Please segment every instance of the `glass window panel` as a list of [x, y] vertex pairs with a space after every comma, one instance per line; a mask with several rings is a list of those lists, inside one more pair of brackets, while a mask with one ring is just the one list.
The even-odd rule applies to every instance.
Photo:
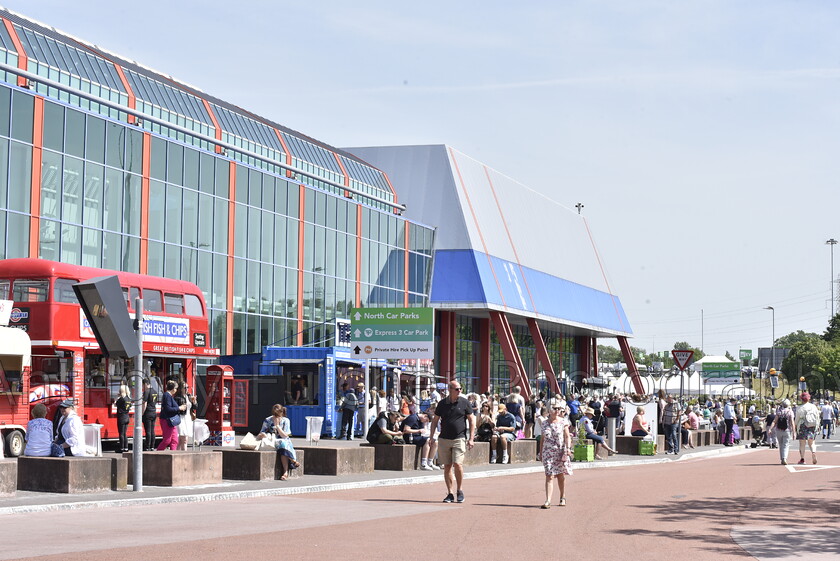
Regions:
[[8, 176], [9, 148], [9, 141], [4, 138], [0, 138], [0, 207], [4, 208], [7, 206]]
[[122, 238], [118, 233], [105, 232], [103, 236], [102, 267], [106, 269], [120, 270], [122, 265], [121, 260]]
[[238, 311], [245, 311], [245, 295], [247, 287], [246, 284], [246, 262], [242, 259], [234, 259], [234, 271], [232, 293], [233, 291], [233, 310]]
[[[5, 243], [0, 248], [5, 248], [5, 258], [29, 257], [29, 240], [28, 236], [14, 235], [5, 236]], [[7, 231], [12, 233], [29, 231], [30, 221], [29, 216], [15, 213], [3, 213], [6, 217], [7, 227]]]
[[[275, 242], [274, 235], [275, 229], [274, 218], [274, 214], [263, 210], [262, 214], [261, 249], [261, 260], [267, 262], [272, 262], [274, 255], [274, 248]], [[252, 233], [256, 228], [252, 227]]]
[[142, 174], [143, 140], [143, 135], [140, 131], [129, 128], [122, 127], [122, 135], [125, 139], [125, 152], [124, 169], [131, 172], [139, 174]]
[[94, 161], [98, 163], [104, 163], [105, 141], [105, 124], [103, 120], [92, 116], [87, 117], [85, 141], [86, 145], [86, 159]]
[[79, 157], [84, 157], [85, 116], [81, 112], [69, 109], [66, 110], [65, 141], [65, 150], [68, 154]]
[[279, 215], [275, 215], [274, 225], [274, 229], [272, 233], [274, 248], [273, 262], [278, 265], [288, 265], [286, 262], [286, 217]]
[[152, 135], [151, 140], [150, 176], [155, 179], [164, 180], [166, 179], [166, 158], [167, 142], [164, 140]]
[[248, 315], [246, 318], [246, 329], [247, 327], [246, 336], [247, 338], [244, 353], [254, 353], [259, 351], [259, 336], [260, 318], [253, 315]]
[[82, 235], [82, 265], [92, 267], [101, 267], [102, 238], [102, 234], [101, 230], [96, 230], [88, 228], [83, 228]]
[[228, 260], [226, 255], [213, 255], [213, 272], [212, 301], [212, 306], [218, 308], [227, 308], [227, 282]]
[[62, 159], [61, 155], [45, 150], [42, 155], [41, 178], [41, 216], [51, 218], [59, 218], [61, 201], [60, 193], [61, 185], [60, 181], [62, 170]]
[[275, 208], [276, 212], [286, 215], [288, 212], [288, 183], [283, 179], [279, 178], [275, 178]]
[[234, 313], [233, 316], [232, 339], [233, 339], [232, 343], [233, 347], [229, 351], [234, 354], [241, 354], [247, 352], [244, 347], [245, 335], [245, 318], [244, 314]]
[[181, 243], [182, 198], [183, 194], [183, 189], [172, 185], [167, 185], [166, 194], [166, 211], [164, 240], [168, 242], [179, 244]]
[[[58, 237], [58, 229], [59, 223], [51, 220], [41, 220], [39, 227], [39, 257], [43, 259], [54, 260], [58, 260], [59, 256]], [[5, 217], [5, 212], [2, 216]], [[2, 225], [5, 225], [4, 221]]]
[[30, 209], [30, 201], [32, 170], [32, 147], [18, 142], [11, 142], [11, 149], [9, 171], [9, 184], [11, 188], [8, 191], [8, 209], [28, 213]]
[[148, 274], [154, 276], [163, 276], [164, 270], [163, 266], [164, 248], [162, 243], [150, 241], [148, 243]]
[[247, 204], [248, 200], [248, 169], [242, 165], [236, 165], [235, 180], [235, 200], [240, 203]]
[[83, 167], [83, 162], [78, 159], [70, 157], [64, 157], [63, 182], [63, 188], [62, 219], [66, 222], [81, 223], [82, 207], [81, 203], [82, 193]]
[[136, 236], [140, 235], [140, 215], [141, 193], [142, 181], [140, 176], [132, 174], [124, 174], [125, 187], [123, 193], [123, 232]]
[[84, 225], [98, 228], [102, 228], [102, 211], [104, 168], [100, 165], [89, 163], [85, 164], [85, 180], [84, 197], [83, 220]]
[[286, 317], [293, 318], [297, 318], [298, 291], [298, 275], [297, 270], [290, 269], [286, 269]]
[[325, 228], [315, 225], [314, 230], [315, 241], [314, 246], [314, 260], [313, 264], [314, 268], [311, 270], [322, 272], [326, 270], [326, 232]]
[[166, 244], [164, 248], [164, 272], [163, 276], [174, 279], [181, 279], [181, 247], [176, 245]]
[[164, 302], [165, 312], [175, 314], [184, 314], [184, 295], [178, 294], [164, 293]]
[[201, 301], [197, 295], [193, 294], [187, 294], [184, 296], [185, 310], [186, 315], [197, 317], [201, 317], [204, 315], [203, 308], [201, 304]]
[[103, 199], [104, 228], [109, 230], [121, 232], [123, 210], [122, 206], [123, 184], [123, 171], [107, 168], [105, 169], [105, 179]]
[[5, 136], [9, 136], [10, 126], [11, 104], [11, 90], [7, 87], [2, 87], [0, 90], [0, 135]]
[[182, 274], [180, 278], [193, 283], [197, 282], [195, 276], [197, 272], [197, 250], [190, 248], [182, 248], [181, 255], [181, 268]]
[[285, 295], [286, 269], [279, 267], [275, 267], [274, 271], [273, 286], [273, 308], [272, 313], [276, 316], [285, 316]]
[[274, 195], [275, 197], [274, 178], [271, 176], [263, 173], [262, 178], [262, 207], [266, 210], [274, 210], [275, 204]]
[[143, 305], [144, 311], [153, 312], [163, 312], [163, 301], [161, 291], [153, 289], [143, 289], [141, 295], [143, 299]]
[[325, 245], [324, 272], [328, 275], [336, 275], [336, 231], [329, 229], [331, 230], [325, 230], [325, 234], [326, 238]]
[[214, 193], [215, 162], [213, 156], [202, 151], [199, 158], [200, 165], [199, 190], [205, 193], [212, 194]]
[[239, 204], [235, 204], [235, 215], [234, 250], [234, 255], [245, 258], [247, 249], [247, 222], [248, 210], [246, 206]]
[[213, 232], [213, 251], [228, 254], [228, 214], [229, 204], [227, 200], [221, 199], [215, 199], [214, 217], [215, 225]]
[[288, 195], [287, 216], [292, 217], [299, 218], [299, 208], [300, 188], [297, 184], [289, 183], [288, 186]]
[[215, 175], [215, 194], [220, 197], [227, 199], [229, 198], [229, 192], [230, 162], [222, 158], [219, 157], [215, 159], [216, 172]]
[[199, 183], [199, 154], [196, 150], [185, 148], [184, 151], [184, 161], [183, 176], [184, 186], [193, 189], [198, 189]]
[[165, 195], [166, 191], [164, 183], [154, 180], [150, 180], [148, 227], [148, 235], [150, 239], [160, 240], [164, 240]]
[[184, 146], [172, 142], [168, 143], [167, 166], [167, 181], [179, 185], [183, 185], [184, 175], [183, 176], [184, 164]]
[[49, 293], [49, 280], [15, 280], [12, 287], [12, 300], [16, 302], [47, 302]]
[[[45, 102], [44, 107], [44, 132], [43, 143], [44, 147], [59, 152], [63, 150], [64, 130], [64, 107], [55, 103]], [[0, 113], [3, 109], [0, 106]]]
[[63, 223], [61, 227], [60, 260], [65, 263], [80, 265], [81, 263], [81, 243], [82, 239], [81, 232], [81, 227]]
[[335, 318], [347, 318], [346, 309], [347, 305], [346, 300], [346, 291], [347, 283], [340, 279], [335, 282]]
[[303, 189], [304, 199], [304, 211], [305, 221], [311, 223], [315, 223], [315, 212], [317, 197], [313, 196], [313, 191], [310, 189]]
[[299, 251], [299, 220], [287, 219], [286, 252], [286, 265], [297, 269], [299, 265], [298, 263]]
[[106, 148], [105, 146], [106, 158], [105, 163], [110, 166], [122, 169], [124, 165], [125, 151], [125, 127], [117, 123], [111, 122], [107, 122], [105, 127], [106, 129]]
[[[139, 273], [140, 240], [136, 237], [127, 236], [123, 236], [122, 264], [119, 270], [130, 272]], [[149, 274], [154, 274], [150, 272]]]
[[337, 206], [336, 213], [336, 227], [339, 231], [343, 232], [347, 232], [347, 216], [349, 205], [345, 199], [336, 199]]
[[198, 247], [198, 192], [185, 189], [183, 191], [183, 215], [181, 228], [182, 232], [182, 244], [186, 246]]
[[314, 283], [313, 278], [313, 274], [308, 272], [303, 274], [303, 300], [302, 304], [303, 310], [303, 319], [312, 319], [313, 315], [313, 289]]
[[[324, 282], [323, 299], [324, 319], [329, 320], [336, 317], [336, 280], [331, 277], [324, 277], [323, 282]], [[343, 282], [339, 283], [343, 286]]]
[[353, 280], [357, 280], [357, 247], [356, 243], [358, 238], [354, 235], [347, 235], [347, 246], [345, 256], [347, 265], [346, 274], [346, 278]]
[[[228, 353], [227, 344], [227, 316], [225, 312], [212, 311], [211, 316], [211, 336], [210, 345], [215, 348], [219, 348], [221, 353], [223, 355]], [[234, 352], [231, 348], [230, 352]]]
[[305, 271], [313, 271], [315, 266], [315, 254], [316, 250], [315, 227], [311, 222], [304, 225], [304, 235], [303, 246], [304, 254], [303, 267]]
[[259, 260], [260, 256], [260, 248], [262, 243], [261, 236], [261, 228], [260, 224], [261, 214], [260, 209], [251, 207], [253, 208], [249, 208], [247, 229], [248, 241], [248, 258], [255, 260]]
[[262, 314], [272, 314], [272, 308], [273, 268], [270, 264], [261, 264], [260, 269], [259, 305], [259, 312]]
[[262, 174], [257, 170], [252, 169], [248, 171], [248, 201], [250, 205], [257, 207], [262, 207]]
[[331, 196], [326, 196], [326, 205], [325, 216], [323, 224], [330, 228], [336, 228], [337, 224], [336, 214], [337, 210], [337, 204], [338, 198]]
[[14, 90], [12, 99], [12, 108], [11, 137], [31, 144], [33, 140], [34, 106], [34, 97]]
[[211, 297], [210, 289], [212, 284], [213, 272], [212, 266], [213, 258], [213, 254], [206, 251], [198, 251], [198, 269], [196, 275], [196, 283], [201, 289], [204, 295], [205, 301], [209, 302]]
[[[199, 208], [198, 206], [198, 236], [196, 242], [196, 247], [201, 248], [210, 248], [213, 241], [214, 219], [214, 198], [203, 194], [198, 197]], [[225, 228], [225, 223], [220, 223], [216, 225], [220, 229]]]
[[257, 311], [257, 297], [259, 289], [259, 278], [260, 266], [258, 262], [254, 261], [247, 261], [246, 294], [246, 311], [253, 313]]

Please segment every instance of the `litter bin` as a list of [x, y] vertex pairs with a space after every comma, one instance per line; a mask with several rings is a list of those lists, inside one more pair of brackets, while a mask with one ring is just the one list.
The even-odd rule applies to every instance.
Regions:
[[104, 425], [99, 424], [85, 424], [83, 426], [85, 445], [89, 453], [94, 456], [101, 457], [102, 453], [101, 435], [100, 430]]
[[307, 423], [306, 438], [308, 441], [317, 443], [320, 439], [324, 417], [316, 416], [307, 416], [305, 418]]
[[193, 447], [198, 446], [200, 447], [210, 436], [209, 428], [207, 425], [207, 419], [195, 419], [193, 429]]

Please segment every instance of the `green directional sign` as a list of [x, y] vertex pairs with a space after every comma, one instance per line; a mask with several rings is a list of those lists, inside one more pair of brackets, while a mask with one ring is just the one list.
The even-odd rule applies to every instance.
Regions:
[[434, 313], [432, 308], [354, 308], [351, 313], [351, 348], [354, 356], [360, 358], [399, 359], [434, 359]]
[[752, 358], [752, 350], [750, 349], [740, 349], [739, 352], [739, 356], [740, 360], [751, 360]]

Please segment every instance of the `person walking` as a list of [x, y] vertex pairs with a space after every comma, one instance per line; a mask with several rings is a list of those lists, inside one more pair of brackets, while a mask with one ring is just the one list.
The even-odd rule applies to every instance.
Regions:
[[152, 388], [151, 379], [147, 378], [143, 380], [143, 402], [142, 421], [145, 432], [145, 441], [144, 450], [151, 451], [155, 449], [154, 445], [156, 437], [155, 432], [155, 423], [157, 419], [157, 411], [156, 409], [159, 398], [157, 382]]
[[115, 404], [118, 432], [118, 448], [120, 452], [129, 452], [127, 433], [130, 417], [131, 401], [128, 395], [128, 390], [127, 386], [121, 384], [119, 388], [119, 397], [116, 401]]
[[798, 463], [805, 464], [805, 450], [806, 444], [811, 452], [813, 465], [817, 463], [815, 439], [820, 417], [820, 411], [814, 404], [810, 402], [810, 395], [806, 390], [799, 396], [803, 404], [796, 409], [794, 425], [796, 428], [796, 437], [799, 442], [800, 459]]
[[778, 443], [781, 465], [787, 465], [787, 460], [794, 423], [794, 419], [789, 399], [784, 399], [777, 411], [774, 419], [768, 432], [774, 432]]
[[[462, 488], [463, 472], [463, 461], [467, 449], [472, 449], [474, 445], [475, 425], [475, 418], [468, 400], [461, 395], [461, 384], [454, 380], [449, 383], [449, 396], [437, 404], [430, 430], [430, 438], [431, 442], [438, 441], [438, 459], [444, 466], [444, 477], [447, 490], [447, 494], [443, 502], [450, 503], [454, 502], [463, 503], [465, 499]], [[436, 435], [436, 429], [439, 423], [441, 427], [439, 439]], [[456, 495], [452, 494], [454, 483]]]
[[349, 388], [349, 384], [345, 381], [341, 386], [342, 401], [341, 406], [342, 415], [339, 439], [347, 438], [347, 440], [353, 440], [354, 426], [354, 422], [353, 418], [358, 406], [358, 398], [356, 392]]
[[541, 456], [545, 473], [545, 502], [540, 508], [547, 509], [551, 507], [553, 489], [552, 480], [556, 479], [560, 495], [559, 506], [566, 506], [565, 489], [565, 475], [572, 475], [571, 456], [572, 445], [570, 429], [570, 423], [564, 416], [566, 403], [560, 399], [552, 402], [548, 418], [541, 424], [542, 443]]

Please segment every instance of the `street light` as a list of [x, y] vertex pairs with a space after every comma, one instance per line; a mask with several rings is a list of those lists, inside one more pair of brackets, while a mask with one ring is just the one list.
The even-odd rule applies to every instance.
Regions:
[[771, 363], [770, 368], [775, 368], [775, 310], [773, 306], [768, 306], [763, 309], [771, 310], [772, 314], [772, 334], [771, 357]]
[[834, 247], [838, 242], [836, 239], [832, 238], [825, 242], [825, 244], [829, 245], [831, 250], [830, 254], [831, 256], [831, 317], [833, 318], [835, 314], [834, 283], [835, 283], [834, 272], [833, 257], [834, 251]]

